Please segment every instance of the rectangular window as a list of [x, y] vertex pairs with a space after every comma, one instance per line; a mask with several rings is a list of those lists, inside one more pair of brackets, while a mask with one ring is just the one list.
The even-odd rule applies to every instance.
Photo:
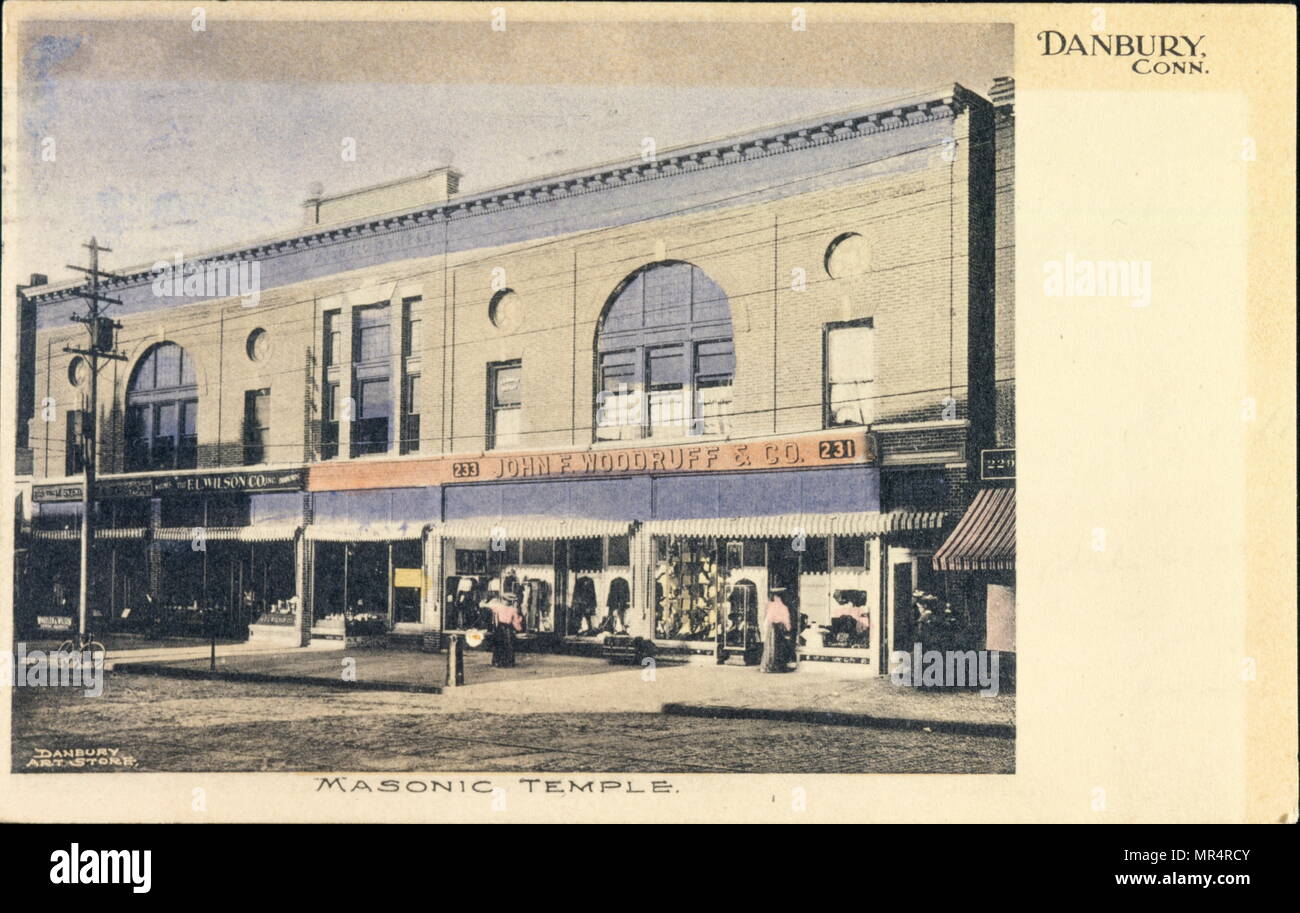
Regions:
[[389, 379], [385, 377], [358, 381], [356, 387], [356, 407], [357, 416], [352, 423], [352, 456], [358, 456], [387, 452], [391, 411], [391, 396]]
[[165, 527], [184, 528], [202, 527], [206, 525], [206, 498], [194, 495], [166, 495], [161, 498], [160, 511], [161, 525]]
[[[490, 571], [494, 569], [499, 570], [520, 563], [520, 540], [507, 540], [491, 543], [487, 552]], [[503, 547], [499, 550], [491, 546], [499, 544]]]
[[647, 374], [649, 438], [674, 438], [682, 436], [685, 430], [686, 418], [686, 405], [685, 386], [687, 378], [685, 354], [681, 345], [648, 350]]
[[828, 570], [827, 539], [823, 537], [807, 537], [804, 543], [805, 547], [800, 568], [802, 573], [824, 573]]
[[267, 445], [269, 441], [270, 401], [268, 389], [245, 391], [244, 461], [247, 466], [267, 462]]
[[170, 402], [154, 406], [151, 462], [153, 466], [171, 468], [175, 466], [176, 452], [176, 441], [178, 422], [178, 403]]
[[834, 567], [839, 568], [862, 570], [866, 568], [866, 557], [868, 553], [865, 539], [861, 537], [843, 536], [837, 536], [834, 540]]
[[163, 389], [181, 386], [181, 349], [174, 345], [164, 345], [157, 348], [156, 361], [156, 385], [157, 389]]
[[608, 537], [607, 565], [622, 567], [630, 565], [630, 544], [628, 536], [612, 536]]
[[338, 364], [342, 355], [341, 348], [341, 311], [334, 310], [324, 313], [324, 326], [322, 343], [323, 357], [323, 363], [326, 367]]
[[380, 304], [356, 308], [353, 312], [354, 327], [353, 352], [353, 362], [368, 362], [385, 359], [390, 356], [390, 317], [388, 304]]
[[728, 339], [702, 342], [698, 343], [695, 348], [694, 380], [695, 386], [695, 430], [697, 434], [726, 434], [730, 429], [730, 417], [733, 402], [732, 391], [732, 380], [735, 360], [733, 342]]
[[606, 353], [600, 356], [599, 389], [597, 393], [596, 436], [598, 440], [621, 440], [639, 437], [641, 430], [640, 394], [636, 385], [636, 350]]
[[421, 374], [408, 374], [404, 379], [402, 401], [401, 434], [400, 453], [418, 452], [420, 448], [420, 417], [419, 388]]
[[554, 542], [550, 540], [524, 540], [522, 546], [521, 565], [551, 565], [554, 561]]
[[872, 388], [874, 377], [873, 328], [870, 321], [827, 325], [825, 340], [825, 422], [827, 427], [869, 425], [873, 417]]
[[321, 460], [328, 460], [338, 457], [339, 430], [338, 409], [338, 396], [339, 384], [335, 382], [325, 382], [323, 389], [321, 440]]
[[126, 454], [126, 471], [140, 471], [148, 468], [150, 442], [152, 438], [151, 426], [152, 410], [149, 406], [136, 405], [127, 408], [125, 420]]
[[65, 461], [65, 475], [71, 476], [82, 473], [85, 468], [83, 443], [83, 422], [85, 413], [80, 410], [67, 410], [66, 415]]
[[119, 499], [112, 502], [113, 526], [117, 528], [141, 528], [149, 526], [152, 509], [151, 499], [146, 498], [138, 499]]
[[206, 500], [205, 525], [211, 527], [235, 527], [248, 525], [250, 517], [250, 496], [245, 494], [231, 494], [227, 495], [211, 495]]
[[599, 571], [604, 569], [604, 544], [601, 538], [583, 538], [569, 540], [569, 561], [570, 569], [574, 571]]
[[519, 447], [522, 436], [522, 398], [521, 381], [522, 371], [521, 362], [516, 361], [488, 366], [488, 410], [487, 449], [503, 449]]
[[177, 468], [193, 468], [197, 466], [197, 419], [198, 403], [196, 398], [179, 402], [180, 415], [177, 451]]
[[403, 355], [407, 357], [418, 356], [423, 352], [422, 323], [416, 308], [421, 299], [416, 297], [403, 300], [403, 317], [404, 321], [403, 334]]

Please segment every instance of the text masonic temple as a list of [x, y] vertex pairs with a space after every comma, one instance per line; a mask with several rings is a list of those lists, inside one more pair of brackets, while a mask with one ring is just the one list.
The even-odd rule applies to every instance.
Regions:
[[[987, 99], [960, 86], [485, 192], [461, 195], [458, 172], [444, 167], [408, 180], [306, 200], [302, 226], [268, 241], [185, 258], [194, 269], [240, 277], [214, 298], [203, 283], [158, 282], [163, 265], [120, 270], [100, 288], [121, 325], [98, 381], [98, 462], [91, 567], [91, 630], [195, 635], [215, 616], [228, 636], [295, 645], [363, 633], [400, 647], [477, 626], [479, 604], [496, 592], [516, 594], [528, 641], [578, 650], [602, 629], [651, 638], [660, 652], [704, 653], [757, 644], [769, 588], [783, 586], [797, 624], [800, 659], [854, 663], [885, 673], [890, 650], [911, 651], [934, 616], [947, 619], [964, 647], [1014, 650], [1013, 94], [1011, 80], [997, 80]], [[76, 624], [88, 364], [64, 347], [84, 345], [84, 280], [50, 284], [38, 275], [20, 289], [18, 632]]]

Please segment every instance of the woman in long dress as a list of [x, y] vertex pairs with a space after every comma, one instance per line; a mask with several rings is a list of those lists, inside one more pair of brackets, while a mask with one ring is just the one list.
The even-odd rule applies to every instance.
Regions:
[[494, 632], [491, 666], [510, 668], [515, 666], [515, 632], [523, 632], [523, 619], [517, 608], [517, 596], [511, 592], [503, 596], [499, 596], [489, 604], [494, 620]]
[[764, 672], [784, 672], [788, 670], [787, 661], [788, 652], [786, 643], [791, 633], [791, 613], [784, 597], [785, 589], [781, 587], [772, 589], [764, 620], [764, 647], [760, 669]]

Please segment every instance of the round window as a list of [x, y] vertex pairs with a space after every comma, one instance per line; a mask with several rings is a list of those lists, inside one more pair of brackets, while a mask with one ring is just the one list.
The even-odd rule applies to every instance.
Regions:
[[68, 377], [70, 384], [76, 387], [80, 387], [85, 384], [89, 377], [89, 364], [85, 358], [81, 356], [75, 356], [70, 362], [68, 370]]
[[255, 362], [263, 362], [269, 357], [271, 348], [269, 335], [265, 329], [257, 328], [249, 334], [246, 347], [249, 359]]
[[519, 296], [511, 289], [507, 288], [497, 292], [492, 298], [489, 307], [489, 319], [496, 328], [506, 331], [515, 330], [522, 320], [522, 307], [519, 300]]
[[869, 268], [869, 251], [867, 241], [862, 235], [852, 232], [839, 235], [828, 246], [825, 256], [825, 270], [832, 278], [839, 279], [865, 274]]

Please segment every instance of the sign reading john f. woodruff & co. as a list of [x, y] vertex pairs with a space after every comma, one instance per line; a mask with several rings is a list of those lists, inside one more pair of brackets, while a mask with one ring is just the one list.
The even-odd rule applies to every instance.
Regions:
[[400, 487], [549, 478], [577, 478], [627, 475], [796, 469], [873, 463], [876, 459], [873, 438], [864, 432], [846, 430], [834, 433], [753, 441], [666, 445], [647, 447], [479, 454], [410, 461], [374, 463], [369, 461], [346, 464], [319, 464], [311, 467], [309, 485], [310, 490], [331, 490]]
[[[223, 492], [238, 493], [250, 493], [303, 490], [306, 475], [302, 468], [295, 469], [244, 471], [158, 476], [125, 479], [99, 478], [96, 483], [96, 497], [100, 499], [135, 497], [150, 497], [162, 494]], [[83, 496], [81, 483], [33, 486], [33, 501], [40, 502], [79, 500]]]

